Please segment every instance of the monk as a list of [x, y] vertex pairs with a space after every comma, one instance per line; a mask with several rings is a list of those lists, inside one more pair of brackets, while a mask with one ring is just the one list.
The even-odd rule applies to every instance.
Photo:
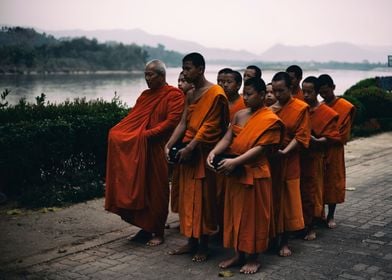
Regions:
[[277, 101], [277, 100], [273, 91], [272, 84], [273, 83], [268, 83], [266, 86], [266, 91], [265, 102], [265, 106], [269, 107], [276, 103]]
[[337, 126], [338, 114], [332, 109], [326, 105], [319, 102], [317, 98], [319, 89], [318, 79], [313, 76], [309, 76], [302, 82], [302, 89], [305, 101], [310, 107], [311, 138], [309, 148], [301, 150], [301, 178], [300, 182], [301, 192], [302, 206], [305, 225], [305, 233], [304, 240], [310, 241], [316, 239], [316, 233], [314, 229], [314, 224], [317, 219], [321, 221], [324, 211], [324, 202], [323, 198], [324, 190], [324, 161], [326, 149], [330, 144], [340, 141], [340, 137]]
[[[171, 206], [171, 211], [174, 213], [178, 213], [178, 201], [179, 181], [178, 183], [179, 177], [179, 165], [175, 163], [172, 168], [171, 190], [170, 196], [171, 196], [170, 202]], [[195, 89], [192, 83], [189, 83], [185, 80], [183, 72], [181, 71], [178, 78], [178, 88], [186, 95], [187, 93], [192, 94], [191, 92]], [[166, 225], [166, 229], [167, 228], [171, 227], [168, 225]]]
[[300, 86], [300, 83], [302, 79], [303, 72], [301, 68], [297, 65], [290, 65], [286, 70], [290, 77], [292, 85], [292, 97], [297, 98], [303, 101], [304, 101], [304, 98], [303, 93]]
[[231, 72], [233, 70], [230, 68], [224, 68], [220, 70], [219, 69], [217, 76], [217, 84], [223, 88], [224, 87], [224, 83], [225, 79], [227, 73]]
[[194, 253], [192, 260], [196, 262], [201, 262], [206, 260], [208, 256], [208, 244], [209, 236], [214, 234], [218, 231], [216, 212], [216, 177], [214, 172], [206, 168], [206, 160], [210, 151], [225, 133], [229, 122], [228, 101], [222, 88], [207, 81], [204, 74], [205, 68], [205, 62], [203, 56], [198, 53], [190, 53], [183, 58], [182, 65], [185, 79], [195, 86], [194, 92], [186, 96], [186, 106], [180, 122], [167, 143], [165, 149], [168, 159], [170, 149], [180, 141], [186, 146], [178, 151], [177, 156], [180, 163], [179, 196], [179, 206], [180, 232], [188, 238], [187, 244], [168, 253], [173, 255], [189, 253]]
[[262, 74], [262, 72], [260, 68], [258, 66], [254, 65], [249, 65], [245, 70], [243, 77], [244, 82], [245, 81], [250, 78], [254, 77], [259, 78], [261, 78]]
[[291, 80], [287, 72], [279, 72], [274, 75], [272, 82], [273, 90], [278, 101], [280, 109], [276, 112], [285, 125], [285, 133], [282, 148], [278, 150], [275, 159], [273, 159], [274, 187], [273, 186], [275, 218], [275, 230], [280, 240], [279, 249], [279, 255], [284, 257], [292, 255], [292, 252], [288, 245], [288, 233], [291, 231], [296, 231], [304, 228], [300, 190], [300, 172], [299, 149], [308, 147], [310, 139], [309, 106], [300, 100], [292, 97], [291, 93], [292, 89]]
[[336, 204], [343, 203], [345, 199], [345, 194], [346, 178], [345, 171], [344, 146], [350, 138], [352, 124], [354, 119], [355, 107], [348, 101], [342, 98], [336, 97], [334, 93], [335, 85], [332, 78], [328, 74], [319, 75], [320, 90], [320, 94], [323, 99], [325, 104], [329, 106], [339, 114], [338, 126], [340, 137], [340, 141], [328, 147], [327, 153], [325, 179], [325, 202], [328, 206], [327, 223], [328, 228], [336, 228], [336, 223], [334, 217], [336, 208]]
[[109, 131], [108, 144], [105, 201], [105, 209], [113, 213], [120, 215], [122, 219], [131, 224], [141, 228], [134, 239], [146, 240], [148, 246], [154, 246], [162, 244], [164, 240], [164, 228], [168, 213], [169, 193], [168, 166], [165, 159], [164, 146], [170, 135], [180, 121], [184, 105], [184, 95], [180, 90], [166, 83], [166, 69], [164, 63], [158, 60], [154, 60], [146, 64], [145, 71], [145, 79], [149, 89], [142, 92], [130, 113]]
[[[219, 268], [227, 268], [234, 265], [243, 264], [240, 270], [241, 273], [250, 274], [256, 273], [260, 267], [258, 259], [258, 254], [266, 250], [268, 245], [272, 203], [272, 185], [269, 164], [265, 153], [271, 145], [278, 145], [283, 137], [283, 125], [279, 118], [269, 109], [264, 106], [265, 84], [263, 80], [258, 78], [249, 78], [245, 83], [243, 95], [245, 103], [248, 108], [238, 111], [224, 137], [209, 154], [207, 161], [211, 169], [216, 168], [218, 172], [227, 176], [224, 215], [224, 248], [235, 248], [235, 256], [220, 263]], [[214, 168], [215, 157], [226, 153], [232, 154], [236, 157], [220, 160]], [[235, 173], [234, 170], [241, 166], [243, 171]]]

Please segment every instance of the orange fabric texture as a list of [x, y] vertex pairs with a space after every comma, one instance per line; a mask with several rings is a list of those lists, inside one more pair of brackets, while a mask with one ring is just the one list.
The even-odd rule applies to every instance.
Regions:
[[[273, 171], [273, 189], [275, 217], [275, 233], [281, 233], [287, 231], [294, 231], [304, 228], [300, 190], [300, 166], [299, 149], [295, 149], [284, 157], [276, 157], [271, 159]], [[310, 127], [309, 106], [305, 103], [295, 98], [291, 98], [277, 113], [285, 125], [285, 134], [282, 148], [285, 148], [294, 138], [299, 142], [301, 147], [308, 147], [310, 139]]]
[[355, 112], [355, 107], [348, 101], [342, 98], [338, 98], [331, 104], [326, 104], [328, 105], [339, 114], [338, 127], [341, 139], [341, 143], [335, 143], [328, 147], [326, 158], [326, 169], [324, 181], [325, 189], [325, 195], [324, 199], [326, 204], [334, 204], [343, 203], [345, 200], [346, 176], [344, 153], [344, 144], [346, 144], [350, 137], [352, 123]]
[[[322, 217], [324, 202], [323, 193], [324, 195], [324, 184], [323, 180], [324, 176], [324, 167], [325, 149], [327, 144], [314, 144], [312, 141], [310, 147], [301, 151], [301, 178], [300, 182], [303, 213], [305, 225], [311, 225], [314, 217]], [[333, 110], [324, 104], [320, 104], [319, 106], [310, 110], [310, 119], [312, 134], [317, 138], [326, 137], [330, 143], [339, 141], [340, 137], [337, 126], [338, 114]]]
[[237, 111], [238, 113], [238, 111], [246, 108], [246, 106], [245, 104], [242, 96], [239, 97], [239, 98], [229, 105], [230, 121], [232, 121], [234, 116]]
[[169, 189], [168, 184], [168, 168], [164, 153], [164, 146], [170, 135], [180, 120], [184, 102], [184, 96], [181, 91], [174, 87], [167, 85], [157, 90], [145, 90], [138, 99], [134, 107], [127, 116], [109, 131], [108, 144], [105, 201], [105, 209], [119, 215], [128, 222], [150, 232], [157, 232], [162, 233], [168, 210]]
[[189, 142], [195, 138], [199, 143], [190, 162], [180, 164], [179, 189], [179, 205], [180, 229], [182, 234], [188, 237], [200, 238], [201, 235], [210, 235], [216, 232], [217, 228], [216, 205], [216, 177], [214, 172], [206, 168], [206, 160], [209, 152], [225, 133], [229, 120], [228, 101], [221, 87], [214, 85], [208, 89], [196, 103], [190, 104], [187, 109], [186, 128], [185, 134], [183, 142]]
[[[234, 248], [235, 250], [251, 254], [266, 251], [268, 244], [270, 227], [272, 215], [272, 186], [270, 174], [270, 167], [265, 153], [254, 163], [246, 165], [242, 174], [229, 176], [226, 179], [226, 188], [224, 214], [224, 246], [228, 248]], [[234, 137], [233, 141], [229, 149], [230, 153], [241, 155], [253, 147], [258, 146], [278, 145], [281, 141], [283, 124], [275, 114], [269, 109], [264, 107], [252, 115], [244, 126], [240, 127], [235, 125], [232, 126]]]

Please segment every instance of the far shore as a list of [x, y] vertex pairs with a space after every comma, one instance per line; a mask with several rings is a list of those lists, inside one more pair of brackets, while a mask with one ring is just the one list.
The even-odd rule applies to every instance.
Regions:
[[92, 74], [97, 75], [118, 74], [140, 74], [144, 73], [143, 70], [132, 70], [128, 71], [124, 70], [101, 70], [97, 71], [46, 71], [42, 72], [34, 71], [30, 71], [16, 72], [12, 73], [8, 72], [4, 73], [0, 72], [0, 76], [15, 75], [81, 75]]

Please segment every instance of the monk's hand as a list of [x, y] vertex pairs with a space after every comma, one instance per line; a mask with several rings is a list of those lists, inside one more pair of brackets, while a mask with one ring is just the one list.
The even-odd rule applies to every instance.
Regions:
[[286, 152], [283, 150], [279, 149], [277, 152], [278, 157], [279, 156], [283, 156], [282, 157], [286, 156]]
[[236, 161], [235, 159], [225, 159], [221, 161], [220, 161], [218, 165], [219, 165], [217, 171], [218, 169], [218, 173], [226, 175], [229, 175], [236, 167], [237, 166]]
[[184, 148], [179, 150], [176, 157], [180, 158], [179, 159], [179, 162], [186, 162], [190, 160], [191, 158], [192, 153], [192, 149], [187, 146]]
[[213, 165], [213, 161], [215, 157], [215, 154], [212, 152], [211, 151], [207, 158], [207, 166], [211, 169], [215, 171], [215, 169]]
[[170, 158], [169, 154], [171, 147], [170, 147], [167, 145], [165, 145], [164, 150], [165, 156], [168, 162], [169, 160], [170, 162]]

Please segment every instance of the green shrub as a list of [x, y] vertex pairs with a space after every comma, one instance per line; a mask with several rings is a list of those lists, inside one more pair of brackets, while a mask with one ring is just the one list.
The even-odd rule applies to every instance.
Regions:
[[64, 203], [83, 201], [95, 197], [103, 195], [104, 191], [103, 183], [105, 172], [107, 141], [108, 130], [127, 114], [128, 110], [115, 98], [111, 103], [100, 100], [87, 102], [83, 99], [77, 99], [72, 102], [68, 101], [57, 105], [44, 103], [42, 99], [36, 101], [38, 105], [28, 104], [22, 100], [18, 105], [0, 109], [0, 166], [1, 190], [11, 197], [19, 201], [23, 206], [32, 207], [60, 205]]
[[355, 106], [356, 110], [354, 120], [353, 125], [359, 125], [363, 123], [367, 118], [366, 109], [364, 105], [356, 98], [351, 96], [345, 95], [341, 97], [348, 101]]

